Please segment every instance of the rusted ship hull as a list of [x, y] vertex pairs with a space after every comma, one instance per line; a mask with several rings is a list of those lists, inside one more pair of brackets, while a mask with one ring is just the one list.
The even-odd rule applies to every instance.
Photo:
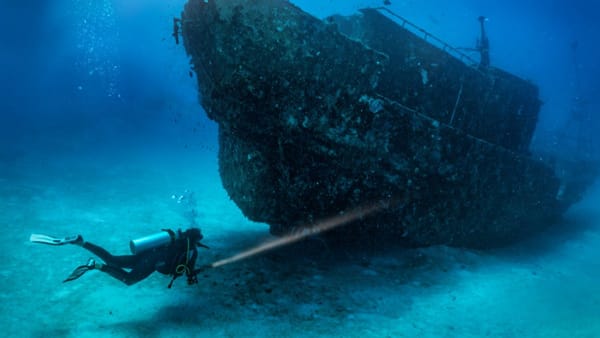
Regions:
[[[563, 213], [572, 200], [565, 196], [557, 197], [561, 184], [550, 167], [529, 157], [526, 151], [537, 120], [539, 104], [536, 86], [498, 70], [481, 71], [468, 66], [401, 28], [375, 10], [367, 10], [354, 19], [351, 29], [340, 19], [322, 21], [311, 16], [286, 1], [266, 0], [242, 1], [219, 1], [189, 0], [181, 17], [184, 43], [198, 78], [201, 102], [208, 116], [219, 124], [219, 167], [223, 184], [232, 199], [249, 219], [269, 224], [273, 233], [281, 234], [349, 209], [376, 202], [389, 203], [389, 208], [329, 233], [330, 238], [363, 240], [383, 238], [412, 245], [446, 244], [473, 247], [497, 246], [543, 228]], [[384, 29], [396, 32], [385, 32], [394, 39], [381, 41], [373, 32]]]

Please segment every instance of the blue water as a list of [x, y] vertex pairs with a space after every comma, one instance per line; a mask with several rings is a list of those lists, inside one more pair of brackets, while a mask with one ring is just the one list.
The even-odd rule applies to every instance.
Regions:
[[[79, 233], [116, 253], [127, 254], [129, 240], [165, 228], [187, 227], [191, 222], [199, 223], [211, 249], [201, 252], [201, 263], [213, 262], [270, 238], [267, 225], [249, 222], [229, 199], [219, 180], [217, 160], [217, 126], [207, 118], [198, 102], [196, 79], [189, 76], [189, 64], [183, 47], [172, 40], [172, 18], [180, 15], [185, 1], [31, 0], [0, 4], [0, 59], [0, 221], [4, 238], [0, 255], [0, 325], [6, 336], [25, 337], [204, 337], [224, 336], [449, 337], [600, 337], [600, 186], [592, 186], [581, 202], [570, 209], [563, 224], [524, 243], [491, 252], [439, 247], [383, 252], [333, 252], [317, 240], [308, 244], [307, 257], [298, 257], [291, 248], [228, 266], [202, 276], [198, 286], [187, 287], [183, 280], [167, 290], [169, 278], [156, 274], [130, 288], [94, 270], [71, 284], [60, 283], [76, 266], [84, 264], [90, 254], [75, 247], [51, 247], [28, 243], [29, 233], [45, 233], [61, 236]], [[600, 4], [590, 0], [556, 1], [527, 0], [487, 1], [393, 0], [390, 8], [456, 47], [473, 47], [478, 36], [477, 15], [487, 15], [492, 64], [538, 84], [543, 103], [533, 148], [562, 152], [567, 151], [555, 137], [568, 124], [574, 105], [592, 113], [585, 126], [595, 136], [600, 130], [600, 50], [597, 35], [600, 30]], [[293, 2], [319, 18], [335, 13], [350, 14], [363, 7], [381, 5], [383, 1], [303, 1]], [[182, 205], [175, 197], [193, 192], [195, 202]]]

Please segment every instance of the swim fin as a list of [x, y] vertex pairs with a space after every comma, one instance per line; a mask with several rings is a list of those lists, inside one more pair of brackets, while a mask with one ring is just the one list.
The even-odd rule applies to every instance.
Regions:
[[92, 258], [90, 258], [87, 263], [86, 265], [83, 265], [76, 268], [63, 282], [63, 283], [78, 279], [80, 277], [87, 271], [95, 269], [95, 260]]
[[70, 236], [62, 238], [57, 238], [41, 234], [30, 234], [30, 241], [34, 243], [38, 243], [52, 245], [56, 245], [73, 244], [79, 242], [83, 242], [83, 238], [79, 235]]

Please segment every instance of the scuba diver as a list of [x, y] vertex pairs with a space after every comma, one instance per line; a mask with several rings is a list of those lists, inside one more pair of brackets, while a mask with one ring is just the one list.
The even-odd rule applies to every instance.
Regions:
[[478, 43], [477, 48], [480, 53], [480, 67], [485, 68], [489, 67], [490, 65], [489, 44], [489, 40], [485, 31], [484, 22], [488, 20], [485, 16], [478, 16], [478, 20], [480, 23], [481, 37]]
[[104, 263], [97, 262], [91, 257], [86, 264], [78, 267], [62, 282], [72, 281], [79, 278], [86, 272], [92, 270], [100, 270], [128, 285], [132, 285], [146, 278], [155, 271], [173, 277], [167, 288], [171, 288], [175, 278], [186, 274], [188, 286], [197, 283], [197, 275], [203, 268], [195, 269], [195, 265], [198, 254], [197, 247], [209, 248], [200, 242], [203, 238], [200, 228], [191, 228], [185, 231], [164, 229], [159, 233], [130, 241], [131, 255], [114, 256], [100, 246], [85, 241], [81, 235], [77, 235], [63, 238], [56, 238], [44, 235], [32, 234], [30, 238], [31, 242], [58, 246], [68, 244], [78, 245], [98, 256]]

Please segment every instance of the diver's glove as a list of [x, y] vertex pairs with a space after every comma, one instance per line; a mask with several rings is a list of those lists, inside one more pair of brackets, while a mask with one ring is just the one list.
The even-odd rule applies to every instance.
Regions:
[[198, 284], [198, 279], [196, 274], [191, 274], [187, 276], [187, 284], [190, 285]]
[[187, 281], [188, 285], [198, 284], [198, 280], [197, 275], [213, 267], [209, 264], [205, 264], [194, 270], [187, 275]]

